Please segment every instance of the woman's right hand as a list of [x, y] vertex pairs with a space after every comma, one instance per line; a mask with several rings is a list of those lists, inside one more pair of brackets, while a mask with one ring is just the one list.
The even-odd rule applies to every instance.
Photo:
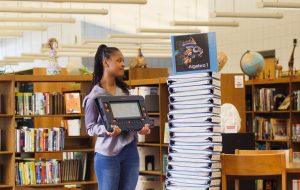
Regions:
[[120, 135], [122, 131], [118, 126], [114, 126], [113, 128], [112, 126], [113, 130], [112, 132], [107, 132], [109, 131], [106, 132], [108, 136], [113, 137], [115, 137], [119, 135], [119, 133]]

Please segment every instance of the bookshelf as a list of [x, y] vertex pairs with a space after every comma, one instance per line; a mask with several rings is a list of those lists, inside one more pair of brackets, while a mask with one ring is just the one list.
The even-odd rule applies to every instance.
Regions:
[[149, 112], [149, 116], [152, 117], [158, 117], [159, 119], [159, 141], [155, 142], [139, 142], [138, 145], [141, 148], [152, 148], [157, 149], [158, 152], [159, 150], [159, 170], [149, 171], [142, 170], [140, 171], [140, 175], [147, 175], [158, 176], [160, 177], [161, 185], [162, 186], [165, 179], [165, 175], [163, 171], [163, 154], [167, 154], [168, 150], [168, 144], [164, 144], [164, 135], [165, 131], [164, 130], [165, 122], [169, 121], [168, 120], [167, 118], [168, 108], [168, 101], [169, 103], [168, 97], [167, 78], [165, 77], [160, 77], [162, 78], [146, 79], [142, 79], [130, 80], [130, 88], [133, 88], [141, 86], [158, 87], [159, 101], [159, 112], [155, 113], [153, 113]]
[[[295, 134], [295, 129], [293, 126], [300, 123], [300, 110], [295, 108], [294, 104], [296, 103], [297, 99], [294, 92], [299, 91], [300, 89], [300, 77], [286, 77], [288, 78], [283, 78], [268, 80], [267, 79], [263, 80], [251, 80], [245, 81], [246, 110], [246, 130], [249, 132], [253, 132], [254, 125], [253, 120], [257, 117], [265, 118], [268, 119], [272, 118], [281, 119], [288, 119], [289, 123], [286, 125], [287, 135], [287, 139], [267, 139], [257, 138], [256, 141], [259, 144], [266, 145], [267, 148], [292, 148], [294, 152], [300, 152], [300, 144], [299, 146], [300, 139], [294, 139]], [[258, 94], [259, 89], [264, 89], [274, 89], [274, 97], [278, 94], [283, 94], [285, 97], [288, 96], [292, 97], [288, 101], [289, 105], [290, 104], [288, 108], [284, 110], [279, 110], [275, 108], [279, 106], [277, 105], [275, 100], [274, 109], [268, 109], [268, 105], [266, 110], [257, 110], [256, 101]]]
[[[81, 93], [88, 93], [90, 86], [91, 76], [78, 76], [66, 75], [65, 71], [61, 75], [49, 76], [45, 76], [45, 69], [34, 69], [25, 75], [0, 75], [0, 92], [3, 96], [4, 101], [2, 103], [3, 108], [0, 113], [0, 129], [5, 131], [5, 136], [2, 137], [2, 148], [0, 151], [0, 165], [2, 178], [0, 178], [0, 189], [14, 190], [47, 189], [66, 189], [65, 186], [70, 185], [79, 185], [81, 189], [87, 189], [92, 190], [97, 189], [97, 181], [94, 172], [94, 146], [96, 138], [88, 136], [85, 131], [84, 120], [84, 114], [62, 114], [40, 115], [18, 115], [15, 110], [16, 104], [15, 94], [19, 86], [18, 85], [30, 84], [32, 92], [62, 92], [77, 91]], [[43, 159], [50, 159], [63, 160], [63, 153], [80, 152], [87, 153], [86, 177], [84, 181], [78, 181], [60, 182], [55, 184], [16, 185], [16, 162], [25, 162]], [[15, 128], [17, 124], [17, 120], [21, 120], [26, 119], [33, 120], [33, 128], [52, 128], [59, 127], [62, 119], [71, 119], [73, 118], [79, 118], [81, 122], [80, 136], [64, 136], [65, 144], [63, 150], [53, 151], [17, 152], [15, 139], [16, 135]], [[147, 147], [158, 148], [159, 154], [160, 170], [156, 171], [140, 171], [140, 175], [150, 175], [159, 176], [163, 183], [164, 177], [162, 170], [162, 153], [167, 151], [167, 146], [163, 144], [164, 124], [167, 120], [168, 100], [168, 94], [166, 82], [166, 78], [153, 78], [150, 72], [146, 72], [145, 79], [137, 79], [126, 81], [130, 87], [137, 86], [155, 86], [159, 87], [159, 112], [149, 112], [150, 117], [160, 117], [160, 123], [159, 136], [160, 141], [156, 143], [139, 143], [138, 147]], [[138, 68], [131, 72], [131, 78], [142, 76]], [[151, 71], [155, 73], [167, 73], [167, 69], [152, 69]]]
[[[20, 189], [25, 190], [34, 188], [53, 189], [64, 189], [64, 185], [80, 185], [82, 189], [97, 189], [97, 183], [93, 168], [93, 160], [94, 144], [95, 138], [86, 135], [84, 125], [84, 114], [32, 115], [17, 115], [15, 112], [15, 97], [16, 87], [19, 84], [32, 84], [32, 92], [57, 92], [74, 91], [78, 91], [82, 93], [87, 93], [90, 85], [91, 76], [75, 76], [65, 75], [47, 76], [43, 75], [42, 70], [38, 69], [34, 71], [36, 75], [0, 75], [0, 92], [3, 96], [4, 102], [3, 108], [0, 114], [0, 129], [4, 130], [5, 136], [2, 136], [2, 148], [0, 151], [0, 162], [2, 179], [0, 179], [0, 189]], [[15, 179], [16, 181], [15, 161], [19, 162], [34, 161], [40, 159], [52, 159], [63, 160], [63, 152], [80, 152], [87, 153], [86, 177], [84, 181], [79, 181], [63, 182], [55, 184], [18, 185], [16, 185]], [[59, 127], [61, 119], [67, 119], [70, 118], [79, 118], [81, 121], [81, 127], [80, 136], [65, 136], [65, 145], [63, 150], [57, 151], [18, 152], [16, 152], [16, 148], [15, 140], [16, 136], [15, 131], [16, 119], [32, 119], [34, 124], [34, 128], [48, 128]]]

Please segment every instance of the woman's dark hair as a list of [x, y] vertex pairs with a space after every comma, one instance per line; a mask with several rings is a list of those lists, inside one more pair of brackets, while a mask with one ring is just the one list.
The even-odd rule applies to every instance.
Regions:
[[[103, 63], [104, 59], [108, 59], [112, 56], [111, 55], [118, 51], [120, 51], [118, 48], [114, 47], [107, 47], [106, 45], [102, 44], [98, 47], [96, 54], [95, 55], [94, 69], [92, 82], [90, 92], [96, 84], [97, 85], [98, 85], [103, 76], [104, 70], [104, 68]], [[121, 88], [124, 93], [129, 94], [128, 87], [126, 83], [120, 78], [116, 78], [116, 85], [120, 88]]]

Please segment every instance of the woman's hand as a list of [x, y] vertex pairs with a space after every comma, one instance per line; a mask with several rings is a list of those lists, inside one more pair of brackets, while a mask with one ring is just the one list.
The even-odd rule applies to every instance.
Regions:
[[122, 131], [118, 126], [114, 126], [113, 128], [112, 126], [113, 130], [112, 132], [106, 132], [108, 136], [113, 137], [115, 137], [119, 135]]
[[145, 135], [150, 134], [151, 131], [149, 127], [150, 125], [149, 124], [145, 124], [145, 126], [139, 131], [137, 132], [141, 135]]

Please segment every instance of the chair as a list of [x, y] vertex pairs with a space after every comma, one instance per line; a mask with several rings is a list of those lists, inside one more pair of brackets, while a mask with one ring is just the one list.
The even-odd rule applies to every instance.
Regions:
[[[281, 176], [282, 184], [282, 190], [286, 190], [286, 162], [284, 153], [278, 154], [244, 154], [246, 155], [238, 154], [234, 155], [230, 154], [221, 154], [222, 174], [222, 190], [227, 190], [227, 175], [235, 178], [242, 177], [253, 177], [260, 178], [258, 177], [277, 176]], [[235, 189], [238, 190], [238, 180], [235, 185]]]
[[247, 155], [256, 154], [279, 154], [283, 153], [285, 154], [286, 162], [286, 163], [291, 162], [293, 162], [293, 156], [292, 149], [273, 150], [242, 150], [236, 149], [235, 152], [235, 154], [249, 154]]

